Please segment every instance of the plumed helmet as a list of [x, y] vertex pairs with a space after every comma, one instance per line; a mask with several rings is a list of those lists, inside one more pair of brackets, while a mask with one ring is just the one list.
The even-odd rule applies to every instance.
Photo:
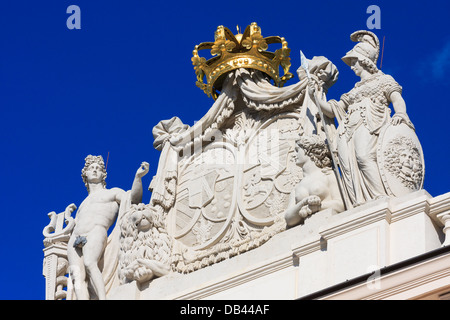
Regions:
[[370, 64], [371, 62], [376, 68], [376, 64], [378, 59], [380, 48], [379, 40], [377, 36], [373, 33], [369, 31], [363, 30], [354, 32], [349, 38], [354, 42], [358, 42], [353, 49], [348, 52], [342, 59], [347, 65], [351, 66], [351, 62], [352, 58], [356, 58], [361, 61], [362, 60], [368, 60]]

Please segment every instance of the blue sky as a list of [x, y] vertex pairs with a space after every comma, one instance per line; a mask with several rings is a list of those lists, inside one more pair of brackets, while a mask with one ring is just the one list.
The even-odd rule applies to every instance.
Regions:
[[[308, 57], [324, 55], [336, 65], [340, 73], [338, 83], [329, 90], [328, 98], [336, 98], [350, 90], [358, 79], [340, 59], [354, 45], [348, 38], [353, 31], [366, 29], [367, 7], [374, 4], [381, 8], [381, 30], [374, 30], [381, 40], [386, 37], [382, 71], [392, 75], [402, 86], [408, 112], [424, 149], [426, 170], [424, 187], [431, 195], [436, 196], [450, 191], [448, 102], [450, 62], [450, 3], [446, 1], [330, 1], [229, 1], [225, 2], [211, 1], [178, 2], [166, 1], [102, 1], [66, 0], [20, 1], [2, 2], [0, 14], [0, 65], [1, 151], [0, 168], [2, 211], [0, 215], [1, 243], [0, 299], [45, 299], [45, 281], [42, 275], [43, 243], [42, 229], [50, 222], [46, 214], [51, 211], [61, 212], [70, 203], [80, 204], [87, 194], [80, 174], [87, 154], [101, 155], [106, 159], [109, 152], [107, 187], [130, 189], [136, 169], [142, 161], [150, 162], [150, 172], [144, 179], [144, 186], [148, 185], [157, 168], [159, 152], [153, 149], [152, 128], [161, 120], [177, 116], [185, 123], [191, 125], [208, 111], [214, 101], [195, 86], [195, 74], [190, 61], [195, 44], [213, 40], [216, 26], [223, 25], [234, 31], [237, 24], [242, 28], [255, 21], [261, 26], [263, 36], [278, 35], [285, 37], [291, 49], [293, 74], [300, 65], [299, 49]], [[73, 3], [81, 8], [81, 30], [70, 30], [66, 27], [67, 7]], [[151, 194], [145, 189], [143, 201], [147, 203]], [[290, 85], [299, 80], [295, 76]]]

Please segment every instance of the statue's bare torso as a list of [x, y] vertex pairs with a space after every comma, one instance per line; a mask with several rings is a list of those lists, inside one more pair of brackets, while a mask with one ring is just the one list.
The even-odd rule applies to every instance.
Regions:
[[101, 227], [107, 230], [109, 229], [116, 219], [119, 208], [120, 199], [125, 192], [122, 189], [116, 188], [106, 189], [96, 191], [95, 193], [89, 194], [87, 198], [81, 204], [76, 215], [76, 225], [72, 236], [87, 236], [96, 227]]

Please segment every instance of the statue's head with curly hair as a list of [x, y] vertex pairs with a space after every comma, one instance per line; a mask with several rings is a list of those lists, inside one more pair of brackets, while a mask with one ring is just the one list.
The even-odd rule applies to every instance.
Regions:
[[81, 175], [89, 194], [90, 190], [89, 189], [89, 183], [96, 182], [101, 182], [104, 188], [107, 185], [105, 180], [107, 175], [105, 165], [102, 156], [98, 156], [88, 155], [85, 159], [85, 165], [82, 171]]
[[327, 167], [331, 167], [331, 155], [329, 149], [324, 141], [317, 135], [309, 135], [307, 136], [301, 136], [296, 142], [297, 146], [296, 150], [298, 154], [297, 157], [297, 164], [302, 164], [302, 157], [301, 153], [310, 158], [314, 162], [317, 167], [322, 169]]

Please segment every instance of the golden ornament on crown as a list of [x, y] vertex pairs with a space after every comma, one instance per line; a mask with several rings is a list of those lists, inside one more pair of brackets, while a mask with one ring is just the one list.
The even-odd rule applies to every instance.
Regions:
[[[196, 85], [204, 91], [207, 95], [217, 99], [222, 88], [223, 76], [229, 72], [240, 68], [255, 69], [261, 71], [269, 76], [277, 86], [282, 87], [286, 81], [294, 77], [289, 71], [291, 65], [289, 56], [290, 51], [284, 38], [277, 36], [272, 36], [264, 38], [261, 34], [261, 28], [254, 22], [247, 26], [243, 34], [239, 33], [235, 35], [227, 28], [223, 26], [219, 26], [215, 33], [215, 42], [205, 42], [195, 46], [193, 53], [192, 61], [197, 78]], [[210, 49], [213, 57], [208, 60], [198, 55], [198, 50]], [[274, 43], [281, 43], [282, 47], [274, 52], [267, 51], [268, 45]], [[280, 77], [279, 69], [280, 65], [284, 72], [284, 75]]]

